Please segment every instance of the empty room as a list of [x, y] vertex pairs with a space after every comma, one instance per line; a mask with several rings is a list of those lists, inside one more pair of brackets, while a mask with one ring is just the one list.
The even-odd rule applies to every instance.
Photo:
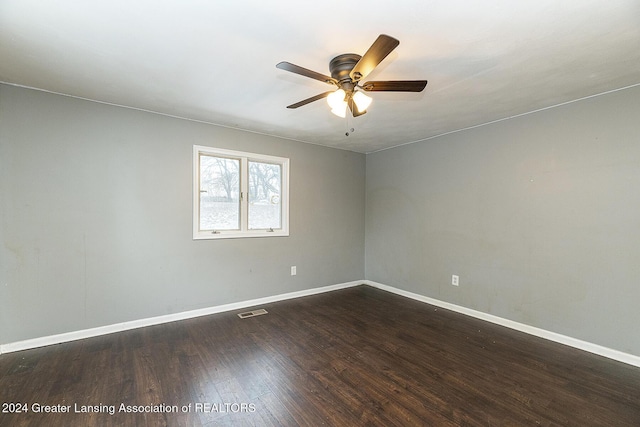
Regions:
[[640, 426], [640, 2], [635, 0], [587, 1], [375, 1], [359, 4], [332, 1], [313, 5], [287, 0], [271, 2], [0, 0], [0, 426]]

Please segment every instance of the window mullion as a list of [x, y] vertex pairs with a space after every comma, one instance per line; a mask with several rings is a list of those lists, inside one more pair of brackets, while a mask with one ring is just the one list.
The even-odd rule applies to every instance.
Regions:
[[241, 231], [248, 231], [248, 159], [244, 156], [241, 160], [240, 174], [241, 196], [241, 204], [240, 208], [241, 222]]

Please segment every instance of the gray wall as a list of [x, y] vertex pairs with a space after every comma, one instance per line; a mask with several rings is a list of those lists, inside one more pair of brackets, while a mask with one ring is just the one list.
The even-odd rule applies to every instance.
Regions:
[[[640, 356], [640, 169], [640, 86], [431, 140], [368, 155], [366, 177], [366, 278], [399, 288]], [[451, 286], [451, 274], [460, 275], [460, 287]]]
[[[639, 313], [640, 285], [640, 88], [632, 88], [486, 126], [366, 156], [366, 188], [365, 192], [365, 156], [352, 153], [8, 86], [0, 87], [0, 344], [351, 281], [364, 278], [640, 356]], [[195, 241], [191, 240], [191, 153], [194, 144], [291, 157], [291, 237], [283, 238]], [[450, 285], [451, 274], [460, 274], [461, 284], [457, 288]], [[298, 276], [289, 276], [290, 265], [298, 266]]]
[[[0, 344], [211, 306], [364, 279], [364, 155], [249, 133], [4, 85], [0, 87]], [[192, 241], [192, 148], [194, 144], [221, 147], [291, 158], [290, 237], [199, 241]], [[297, 277], [290, 276], [291, 265], [297, 265]]]

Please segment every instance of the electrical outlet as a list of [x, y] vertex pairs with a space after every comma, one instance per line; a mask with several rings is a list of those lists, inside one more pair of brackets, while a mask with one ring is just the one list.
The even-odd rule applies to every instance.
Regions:
[[297, 274], [297, 270], [296, 266], [291, 266], [291, 276], [295, 276]]
[[452, 275], [451, 285], [452, 284], [454, 286], [459, 286], [459, 276], [457, 275]]

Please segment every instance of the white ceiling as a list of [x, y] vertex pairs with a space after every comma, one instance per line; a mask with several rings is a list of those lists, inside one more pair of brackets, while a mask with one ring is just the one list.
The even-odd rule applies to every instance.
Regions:
[[[171, 0], [0, 0], [0, 81], [88, 99], [130, 107], [365, 153], [416, 141], [640, 83], [640, 0], [507, 0], [367, 1], [359, 4], [332, 0], [310, 3], [298, 0], [251, 1]], [[370, 93], [374, 100], [366, 115], [346, 120], [332, 115], [324, 99], [291, 111], [284, 106], [332, 89], [321, 82], [274, 68], [279, 61], [286, 61], [329, 75], [328, 62], [340, 53], [364, 53], [381, 32], [399, 39], [401, 44], [364, 80], [428, 79], [424, 93]], [[356, 130], [346, 137], [349, 126]]]

